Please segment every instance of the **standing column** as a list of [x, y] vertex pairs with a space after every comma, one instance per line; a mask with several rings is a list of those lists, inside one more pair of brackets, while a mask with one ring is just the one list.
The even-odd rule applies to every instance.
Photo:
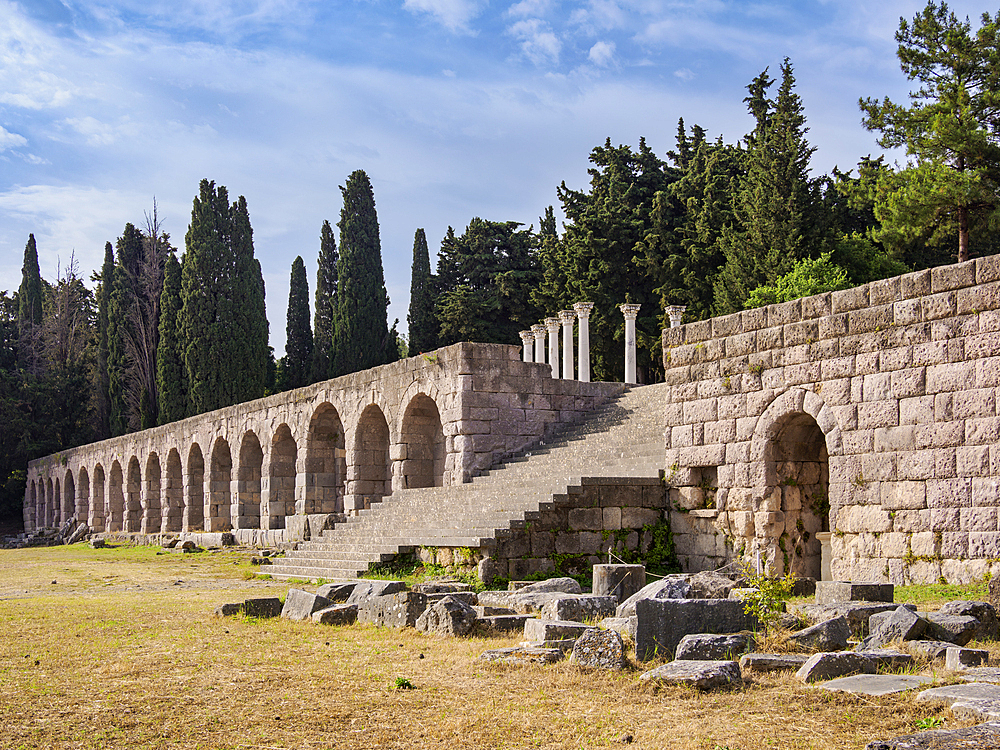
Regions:
[[558, 318], [553, 317], [545, 319], [545, 326], [548, 331], [548, 345], [549, 363], [551, 367], [552, 377], [558, 379], [559, 375], [559, 368], [558, 333], [560, 326], [560, 322]]
[[594, 306], [594, 302], [579, 302], [573, 306], [579, 321], [578, 344], [579, 380], [583, 382], [590, 382], [589, 324], [589, 315]]
[[625, 384], [636, 384], [636, 338], [635, 321], [641, 304], [620, 304], [620, 309], [625, 317]]
[[675, 328], [681, 325], [682, 318], [687, 306], [679, 305], [671, 305], [666, 307], [666, 312], [669, 318], [670, 328]]
[[542, 324], [537, 324], [531, 327], [534, 338], [534, 362], [545, 364], [545, 345], [546, 327]]
[[533, 362], [533, 347], [534, 335], [531, 330], [518, 332], [523, 343], [522, 362]]
[[574, 310], [564, 310], [559, 312], [559, 318], [562, 324], [563, 342], [562, 379], [572, 380], [574, 375], [574, 366], [573, 327], [576, 317]]

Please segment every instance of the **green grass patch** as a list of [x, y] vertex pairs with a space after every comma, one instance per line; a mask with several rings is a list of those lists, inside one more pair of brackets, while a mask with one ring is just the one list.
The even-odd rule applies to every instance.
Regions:
[[941, 605], [953, 600], [965, 600], [988, 601], [988, 583], [985, 579], [967, 584], [928, 584], [896, 585], [894, 592], [894, 598], [897, 603], [910, 603], [918, 605]]

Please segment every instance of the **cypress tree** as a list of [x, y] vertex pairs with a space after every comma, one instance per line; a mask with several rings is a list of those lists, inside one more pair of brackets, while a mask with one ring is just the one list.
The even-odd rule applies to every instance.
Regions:
[[234, 275], [231, 280], [232, 317], [235, 335], [229, 340], [231, 353], [230, 378], [235, 387], [230, 393], [230, 403], [237, 403], [262, 397], [265, 393], [269, 355], [268, 343], [269, 329], [266, 313], [264, 281], [260, 264], [254, 255], [251, 225], [245, 197], [241, 195], [231, 208], [232, 225], [231, 240], [234, 263]]
[[187, 398], [183, 361], [178, 332], [178, 325], [181, 306], [181, 265], [172, 251], [167, 256], [164, 273], [164, 282], [160, 304], [159, 337], [157, 352], [157, 378], [159, 402], [159, 423], [164, 424], [182, 419], [186, 416]]
[[22, 271], [22, 281], [18, 291], [18, 316], [19, 348], [24, 369], [33, 374], [39, 374], [41, 367], [41, 342], [38, 328], [43, 322], [43, 293], [35, 239], [32, 233], [25, 247]]
[[313, 336], [310, 325], [308, 283], [303, 259], [298, 255], [292, 263], [286, 325], [286, 353], [284, 360], [282, 391], [297, 388], [308, 384], [313, 352]]
[[438, 322], [435, 316], [434, 307], [435, 303], [434, 280], [430, 270], [429, 252], [423, 228], [416, 230], [414, 238], [409, 311], [407, 318], [409, 333], [409, 349], [411, 354], [430, 351], [437, 347], [437, 334]]
[[104, 439], [111, 436], [108, 368], [109, 356], [109, 340], [108, 335], [110, 304], [114, 276], [115, 262], [113, 248], [111, 242], [106, 242], [104, 262], [102, 267], [98, 292], [98, 315], [97, 322], [98, 332], [95, 395], [97, 431], [97, 439]]
[[118, 436], [141, 427], [139, 412], [142, 394], [131, 393], [130, 382], [133, 371], [132, 356], [136, 334], [133, 327], [135, 308], [137, 304], [137, 280], [143, 253], [143, 239], [141, 233], [131, 223], [127, 223], [117, 242], [117, 260], [111, 278], [107, 332], [108, 338], [108, 365], [109, 428], [111, 436]]
[[355, 170], [341, 189], [344, 203], [338, 225], [340, 232], [340, 254], [338, 265], [337, 305], [334, 319], [333, 372], [337, 376], [373, 367], [398, 358], [397, 343], [394, 336], [390, 337], [387, 322], [388, 297], [385, 287], [379, 236], [379, 229], [372, 187], [367, 174], [362, 170]]
[[331, 375], [333, 335], [333, 320], [336, 308], [338, 277], [338, 255], [335, 237], [329, 221], [324, 220], [321, 230], [315, 297], [312, 382], [328, 379]]

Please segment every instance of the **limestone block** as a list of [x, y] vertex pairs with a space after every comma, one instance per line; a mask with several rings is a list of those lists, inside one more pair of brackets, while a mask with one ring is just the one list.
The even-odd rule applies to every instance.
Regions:
[[596, 628], [590, 628], [577, 638], [573, 646], [572, 661], [579, 666], [610, 669], [625, 669], [628, 665], [625, 644], [620, 634], [614, 630], [600, 630]]
[[662, 513], [659, 509], [628, 507], [622, 508], [622, 528], [633, 529], [639, 529], [647, 525], [654, 525], [658, 523], [662, 520]]
[[845, 649], [852, 632], [847, 617], [842, 616], [829, 619], [793, 633], [789, 638], [799, 646], [818, 651], [831, 651]]
[[[989, 478], [974, 478], [972, 482], [972, 502], [974, 506], [989, 506], [1000, 505], [1000, 478], [991, 477]], [[991, 468], [991, 473], [994, 473]]]
[[872, 660], [862, 654], [850, 652], [839, 652], [837, 653], [818, 653], [809, 658], [796, 673], [796, 677], [803, 682], [813, 682], [860, 673], [875, 673], [875, 666]]
[[282, 618], [298, 621], [310, 619], [313, 613], [335, 604], [324, 597], [322, 597], [300, 589], [290, 588], [287, 593], [281, 613]]
[[682, 636], [695, 633], [707, 633], [724, 634], [756, 629], [759, 625], [754, 618], [746, 613], [741, 602], [733, 600], [697, 599], [688, 600], [672, 599], [640, 599], [635, 602], [636, 618], [636, 656], [642, 660], [652, 658], [655, 653], [673, 654]]
[[574, 508], [570, 509], [568, 517], [570, 530], [576, 530], [599, 531], [603, 528], [603, 510], [599, 507], [592, 508]]
[[593, 567], [593, 585], [592, 589], [595, 596], [612, 596], [620, 603], [644, 588], [646, 584], [645, 566], [639, 565], [600, 564]]
[[[905, 509], [920, 509], [926, 507], [926, 489], [924, 483], [915, 481], [898, 481], [896, 482], [883, 482], [880, 488], [881, 504], [886, 511]], [[901, 469], [896, 473], [902, 473]]]
[[358, 615], [357, 619], [359, 623], [398, 628], [409, 627], [414, 627], [418, 618], [427, 607], [427, 595], [418, 592], [408, 591], [402, 591], [394, 594], [379, 596], [368, 599], [359, 604]]
[[928, 625], [927, 633], [930, 638], [955, 644], [959, 646], [965, 646], [974, 637], [980, 626], [980, 622], [977, 618], [969, 616], [946, 614], [938, 612], [932, 612], [927, 615]]
[[755, 643], [753, 635], [746, 633], [723, 635], [701, 634], [690, 634], [683, 637], [678, 644], [674, 658], [678, 660], [731, 660], [753, 650]]

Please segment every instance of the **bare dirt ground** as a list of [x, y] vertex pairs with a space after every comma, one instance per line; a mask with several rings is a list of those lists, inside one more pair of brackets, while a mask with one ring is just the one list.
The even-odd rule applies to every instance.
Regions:
[[[518, 638], [446, 639], [369, 626], [329, 627], [280, 620], [216, 619], [211, 615], [216, 605], [253, 596], [283, 596], [289, 584], [249, 579], [245, 554], [158, 555], [150, 548], [95, 550], [79, 546], [0, 552], [0, 747], [7, 748], [423, 748], [675, 748], [679, 750], [752, 750], [776, 748], [862, 748], [868, 742], [918, 730], [917, 723], [938, 716], [946, 726], [958, 726], [948, 714], [914, 705], [912, 694], [878, 699], [851, 697], [801, 685], [789, 676], [750, 678], [740, 690], [706, 693], [680, 688], [656, 689], [637, 679], [652, 661], [626, 673], [590, 672], [566, 663], [545, 667], [496, 667], [476, 660], [483, 650], [516, 644]], [[397, 678], [407, 679], [414, 689], [395, 689]]]

